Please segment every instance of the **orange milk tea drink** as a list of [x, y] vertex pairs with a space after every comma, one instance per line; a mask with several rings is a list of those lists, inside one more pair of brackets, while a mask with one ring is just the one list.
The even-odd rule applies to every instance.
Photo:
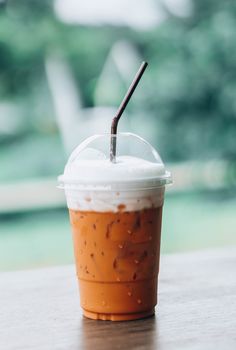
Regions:
[[154, 314], [154, 309], [157, 302], [157, 289], [159, 266], [162, 211], [164, 197], [165, 185], [171, 182], [170, 174], [166, 170], [157, 152], [145, 141], [136, 135], [128, 133], [121, 133], [117, 136], [117, 153], [116, 164], [109, 161], [109, 135], [96, 135], [84, 141], [72, 154], [65, 168], [64, 174], [59, 179], [61, 187], [65, 189], [73, 235], [76, 268], [79, 284], [81, 305], [85, 316], [92, 319], [119, 321], [143, 318]]

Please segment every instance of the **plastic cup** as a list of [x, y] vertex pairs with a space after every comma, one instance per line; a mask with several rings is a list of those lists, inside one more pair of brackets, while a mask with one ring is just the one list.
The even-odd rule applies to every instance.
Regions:
[[139, 136], [128, 133], [122, 133], [117, 136], [117, 161], [114, 165], [109, 159], [110, 134], [96, 135], [87, 139], [73, 151], [65, 168], [64, 175], [59, 177], [60, 187], [64, 189], [66, 195], [73, 235], [75, 260], [80, 292], [80, 300], [84, 315], [89, 318], [94, 319], [121, 321], [143, 318], [153, 315], [157, 299], [157, 290], [159, 266], [162, 211], [165, 189], [165, 185], [171, 182], [170, 173], [166, 171], [161, 158], [153, 147]]

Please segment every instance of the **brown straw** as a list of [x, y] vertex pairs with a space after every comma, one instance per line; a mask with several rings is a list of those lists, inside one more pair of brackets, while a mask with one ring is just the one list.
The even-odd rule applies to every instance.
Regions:
[[142, 63], [131, 84], [124, 98], [119, 107], [115, 116], [112, 121], [111, 129], [111, 133], [110, 154], [110, 161], [114, 163], [116, 162], [116, 138], [117, 130], [119, 120], [125, 109], [129, 101], [139, 82], [148, 64], [147, 62], [142, 62]]

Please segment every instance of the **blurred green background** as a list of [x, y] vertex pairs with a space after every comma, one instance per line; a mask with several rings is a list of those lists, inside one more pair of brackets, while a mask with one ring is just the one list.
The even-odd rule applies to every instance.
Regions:
[[91, 1], [61, 0], [0, 0], [0, 266], [0, 270], [19, 269], [69, 263], [73, 261], [69, 222], [63, 194], [56, 188], [58, 175], [62, 173], [67, 158], [72, 149], [86, 137], [97, 132], [108, 131], [113, 115], [142, 60], [148, 60], [149, 66], [121, 122], [120, 129], [134, 132], [145, 138], [157, 148], [167, 166], [173, 172], [174, 184], [167, 192], [163, 221], [162, 252], [172, 252], [201, 249], [236, 244], [236, 26], [236, 3], [232, 0], [142, 0], [134, 9], [134, 1], [115, 2], [103, 0], [95, 6]]

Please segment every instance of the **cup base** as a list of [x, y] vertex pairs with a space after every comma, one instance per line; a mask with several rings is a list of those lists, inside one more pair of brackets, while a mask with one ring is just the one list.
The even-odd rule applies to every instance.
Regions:
[[119, 314], [115, 314], [99, 313], [83, 309], [83, 315], [87, 318], [95, 320], [112, 321], [128, 321], [140, 319], [149, 317], [153, 316], [155, 312], [154, 308], [152, 309], [147, 311], [135, 313]]

